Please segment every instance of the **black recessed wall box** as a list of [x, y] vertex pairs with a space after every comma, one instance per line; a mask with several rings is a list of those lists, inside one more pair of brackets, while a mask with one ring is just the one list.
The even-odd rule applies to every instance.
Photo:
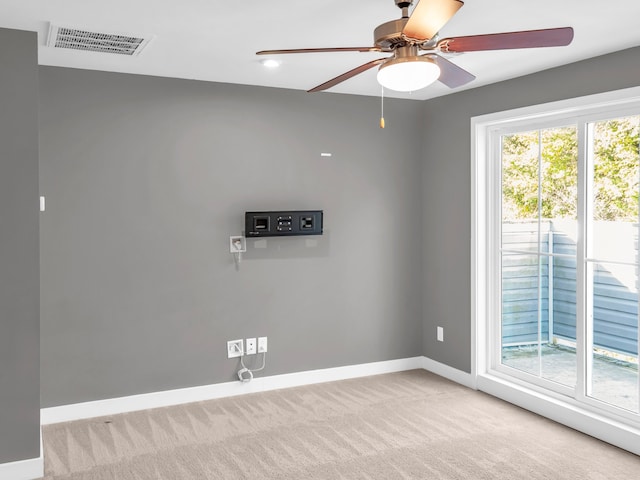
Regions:
[[291, 236], [306, 235], [322, 235], [323, 231], [323, 210], [306, 210], [302, 211], [279, 211], [257, 212], [245, 212], [245, 234], [246, 238], [257, 237]]

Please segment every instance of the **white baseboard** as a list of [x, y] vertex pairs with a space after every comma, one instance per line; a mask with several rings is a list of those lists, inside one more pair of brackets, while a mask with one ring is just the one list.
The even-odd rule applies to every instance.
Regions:
[[[544, 395], [493, 377], [481, 376], [477, 377], [426, 357], [415, 357], [402, 359], [255, 378], [250, 383], [231, 382], [165, 391], [41, 409], [41, 424], [44, 425], [142, 410], [239, 395], [374, 375], [416, 369], [426, 370], [472, 389], [477, 389], [634, 453], [640, 456], [640, 430]], [[31, 480], [42, 476], [44, 467], [42, 454], [40, 458], [5, 464], [0, 464], [0, 480]]]
[[0, 463], [0, 480], [31, 480], [38, 479], [44, 476], [44, 464], [43, 457], [36, 458], [7, 463]]
[[469, 388], [476, 389], [475, 377], [470, 374], [441, 363], [426, 357], [422, 357], [422, 368], [457, 383], [465, 386]]
[[353, 378], [423, 368], [424, 357], [409, 358], [333, 368], [254, 378], [251, 382], [243, 383], [238, 381], [136, 395], [46, 408], [41, 409], [41, 424], [44, 425], [129, 412], [134, 411], [175, 405], [245, 394]]
[[487, 375], [478, 377], [477, 382], [478, 389], [496, 397], [594, 437], [631, 452], [640, 455], [640, 430], [569, 403], [512, 383], [494, 376]]

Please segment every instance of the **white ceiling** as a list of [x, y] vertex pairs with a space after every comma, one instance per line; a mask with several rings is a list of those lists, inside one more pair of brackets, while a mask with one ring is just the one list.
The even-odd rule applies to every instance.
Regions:
[[[39, 64], [46, 65], [305, 90], [309, 89], [370, 60], [387, 55], [378, 53], [333, 53], [281, 55], [282, 65], [274, 71], [262, 66], [255, 52], [264, 49], [332, 47], [364, 47], [373, 45], [373, 29], [382, 23], [399, 18], [401, 13], [392, 0], [249, 0], [242, 2], [215, 0], [111, 0], [100, 2], [81, 0], [0, 0], [0, 27], [37, 31], [39, 35]], [[640, 0], [466, 0], [465, 5], [440, 32], [440, 38], [446, 37], [570, 26], [575, 30], [574, 42], [566, 47], [459, 54], [449, 59], [477, 76], [476, 80], [459, 89], [451, 90], [438, 82], [420, 91], [409, 94], [385, 91], [385, 95], [401, 98], [426, 99], [511, 78], [595, 56], [640, 45]], [[114, 34], [152, 35], [153, 39], [138, 57], [50, 48], [45, 45], [50, 22], [60, 26]], [[377, 96], [380, 92], [374, 68], [333, 88], [331, 92]]]

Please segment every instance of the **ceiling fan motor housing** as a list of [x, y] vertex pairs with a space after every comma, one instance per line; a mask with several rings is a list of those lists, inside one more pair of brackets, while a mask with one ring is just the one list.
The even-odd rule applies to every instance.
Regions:
[[374, 31], [374, 43], [384, 51], [391, 51], [399, 47], [406, 45], [406, 39], [403, 37], [402, 32], [408, 20], [407, 18], [400, 18], [400, 19], [389, 21], [378, 26]]

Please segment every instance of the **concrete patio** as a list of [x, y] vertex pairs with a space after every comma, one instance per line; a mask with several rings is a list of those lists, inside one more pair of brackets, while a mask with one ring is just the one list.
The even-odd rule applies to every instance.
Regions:
[[[638, 367], [637, 358], [617, 358], [613, 355], [598, 354], [593, 357], [593, 376], [591, 396], [596, 399], [636, 413], [640, 412], [640, 389], [638, 377]], [[540, 372], [541, 377], [573, 388], [576, 383], [576, 356], [575, 349], [561, 345], [543, 344], [538, 356], [538, 345], [526, 345], [502, 348], [502, 364], [536, 375]]]

